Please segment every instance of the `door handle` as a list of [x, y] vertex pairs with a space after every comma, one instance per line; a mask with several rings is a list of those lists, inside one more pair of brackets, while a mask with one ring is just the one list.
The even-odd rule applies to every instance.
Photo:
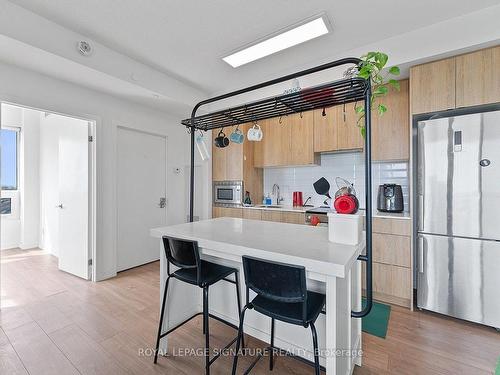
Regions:
[[64, 208], [62, 203], [56, 206], [54, 207], [61, 209], [63, 209]]
[[423, 236], [419, 236], [418, 239], [418, 262], [417, 266], [419, 274], [420, 273], [424, 273], [424, 258], [425, 244], [425, 240]]
[[423, 194], [419, 194], [418, 197], [418, 229], [423, 232], [424, 228], [424, 196]]
[[163, 197], [159, 199], [161, 200], [160, 201], [158, 205], [159, 208], [165, 208], [166, 206], [166, 199], [167, 198]]

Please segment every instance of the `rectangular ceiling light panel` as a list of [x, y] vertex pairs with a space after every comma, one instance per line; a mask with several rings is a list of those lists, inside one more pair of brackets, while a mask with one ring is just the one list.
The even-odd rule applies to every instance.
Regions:
[[320, 17], [273, 36], [251, 46], [234, 53], [223, 58], [223, 60], [234, 68], [248, 63], [291, 47], [313, 39], [328, 33], [329, 31], [325, 21], [324, 16]]

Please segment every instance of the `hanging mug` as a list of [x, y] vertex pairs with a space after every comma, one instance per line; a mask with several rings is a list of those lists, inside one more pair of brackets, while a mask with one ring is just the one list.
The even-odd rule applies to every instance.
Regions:
[[249, 129], [247, 133], [247, 137], [249, 141], [261, 141], [263, 137], [263, 133], [260, 126], [256, 123], [255, 123], [252, 128]]
[[228, 139], [223, 131], [223, 129], [221, 129], [218, 134], [218, 136], [214, 139], [214, 143], [216, 147], [223, 148], [228, 146], [229, 144], [229, 139]]
[[244, 136], [243, 132], [238, 128], [240, 127], [236, 127], [236, 129], [231, 133], [229, 138], [231, 142], [239, 144], [242, 144], [244, 141], [245, 136]]

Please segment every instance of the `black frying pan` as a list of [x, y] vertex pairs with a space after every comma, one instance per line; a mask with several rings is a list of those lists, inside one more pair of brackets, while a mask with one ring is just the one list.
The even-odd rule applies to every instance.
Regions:
[[330, 185], [328, 181], [323, 177], [320, 178], [320, 179], [313, 183], [313, 186], [317, 194], [321, 195], [325, 195], [327, 197], [331, 199], [331, 197], [329, 193], [330, 187]]

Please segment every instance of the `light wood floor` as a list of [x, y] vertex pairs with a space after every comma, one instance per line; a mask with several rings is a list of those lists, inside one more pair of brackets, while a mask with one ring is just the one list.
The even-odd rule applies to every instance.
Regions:
[[[24, 251], [11, 250], [2, 252], [2, 270], [0, 326], [0, 374], [176, 374], [203, 374], [203, 359], [198, 357], [161, 357], [158, 365], [153, 365], [151, 357], [140, 355], [140, 351], [154, 347], [159, 307], [159, 264], [155, 263], [121, 273], [114, 279], [98, 283], [87, 282], [57, 270], [57, 259], [39, 250]], [[364, 367], [355, 369], [355, 374], [426, 374], [492, 374], [497, 359], [500, 355], [500, 334], [491, 329], [423, 312], [413, 312], [395, 306], [392, 311], [387, 340], [364, 334]], [[200, 319], [196, 319], [171, 335], [171, 348], [203, 348]], [[290, 358], [278, 358], [273, 374], [313, 374], [312, 368]], [[213, 346], [221, 347], [236, 334], [233, 330], [214, 321], [210, 321]], [[218, 359], [212, 367], [212, 374], [229, 374], [232, 357]], [[267, 361], [262, 360], [251, 374], [267, 374]], [[264, 347], [264, 343], [254, 339], [249, 341], [250, 347]], [[240, 360], [241, 369], [251, 363], [251, 357]]]

